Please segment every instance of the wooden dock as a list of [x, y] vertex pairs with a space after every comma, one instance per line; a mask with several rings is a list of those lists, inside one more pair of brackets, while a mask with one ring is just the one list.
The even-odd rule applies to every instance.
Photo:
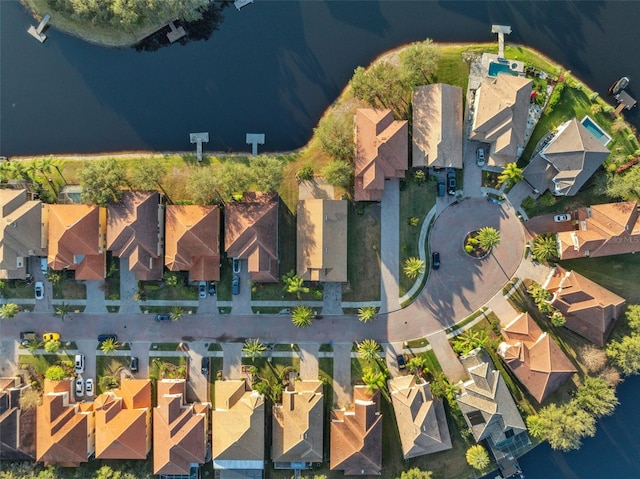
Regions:
[[34, 27], [33, 25], [28, 28], [27, 32], [43, 44], [46, 39], [44, 32], [48, 26], [51, 17], [47, 13], [42, 19], [38, 26]]

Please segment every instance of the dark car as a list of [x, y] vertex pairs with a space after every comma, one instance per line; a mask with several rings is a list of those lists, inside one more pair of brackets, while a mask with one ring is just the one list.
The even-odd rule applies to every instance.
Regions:
[[443, 197], [445, 196], [446, 188], [445, 179], [443, 178], [438, 178], [437, 185], [437, 196], [439, 197]]
[[447, 175], [447, 191], [449, 195], [454, 195], [456, 194], [457, 186], [456, 176], [455, 172], [448, 172]]
[[404, 356], [405, 355], [398, 355], [397, 357], [397, 361], [399, 370], [403, 370], [406, 369], [406, 362]]
[[170, 315], [168, 314], [156, 314], [155, 316], [155, 320], [158, 321], [170, 321], [171, 319]]
[[111, 339], [115, 341], [117, 341], [117, 335], [113, 334], [100, 334], [98, 337], [99, 344], [107, 340]]
[[209, 370], [209, 358], [205, 356], [206, 357], [202, 357], [201, 364], [201, 372], [203, 375], [207, 375]]
[[214, 296], [216, 293], [216, 286], [214, 283], [210, 283], [209, 286], [209, 294], [210, 296]]
[[237, 295], [239, 294], [240, 284], [240, 280], [239, 276], [233, 276], [232, 283], [232, 293], [233, 295]]
[[439, 252], [433, 252], [432, 255], [432, 260], [431, 265], [432, 263], [432, 269], [437, 270], [440, 268], [440, 256]]
[[138, 358], [136, 357], [132, 357], [130, 361], [130, 365], [129, 368], [131, 371], [132, 372], [137, 372], [138, 370]]

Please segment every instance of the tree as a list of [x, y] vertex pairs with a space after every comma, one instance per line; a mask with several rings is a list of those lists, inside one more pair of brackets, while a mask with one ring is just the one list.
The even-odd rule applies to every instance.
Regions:
[[299, 328], [305, 327], [309, 327], [312, 323], [313, 318], [314, 314], [311, 308], [307, 306], [300, 305], [295, 307], [291, 310], [291, 319], [294, 325]]
[[413, 370], [417, 373], [425, 373], [427, 370], [428, 360], [423, 356], [415, 356], [407, 362], [407, 367], [409, 370]]
[[71, 306], [70, 304], [63, 301], [63, 302], [58, 305], [55, 306], [55, 315], [60, 316], [60, 317], [63, 322], [66, 316], [71, 310]]
[[432, 479], [432, 471], [425, 471], [415, 467], [402, 472], [400, 477], [395, 479]]
[[404, 273], [408, 278], [412, 279], [416, 279], [420, 275], [424, 273], [425, 269], [425, 261], [416, 257], [411, 257], [406, 259], [404, 265], [403, 269]]
[[19, 306], [14, 303], [4, 303], [0, 308], [0, 318], [5, 319], [12, 319], [17, 316], [20, 310]]
[[249, 165], [253, 178], [255, 184], [256, 184], [258, 191], [269, 192], [273, 192], [277, 190], [283, 179], [283, 166], [281, 161], [275, 157], [261, 156], [256, 157], [251, 157], [249, 160]]
[[498, 177], [498, 184], [500, 185], [504, 184], [508, 187], [517, 183], [523, 180], [523, 169], [518, 167], [516, 162], [506, 164], [506, 165], [502, 172]]
[[432, 394], [437, 397], [444, 398], [451, 404], [454, 404], [456, 395], [459, 393], [460, 389], [458, 385], [452, 383], [447, 376], [441, 372], [435, 375], [434, 380], [431, 385], [432, 390]]
[[606, 194], [614, 198], [620, 198], [626, 200], [636, 200], [640, 199], [640, 166], [637, 165], [628, 169], [622, 174], [608, 175], [609, 180], [606, 189]]
[[551, 322], [553, 326], [558, 327], [562, 327], [566, 323], [566, 319], [563, 314], [559, 311], [555, 310], [549, 317]]
[[479, 347], [486, 347], [489, 340], [487, 333], [483, 330], [468, 330], [456, 337], [453, 343], [453, 350], [460, 355], [464, 355]]
[[625, 313], [625, 317], [627, 320], [629, 327], [636, 332], [640, 332], [640, 305], [633, 304], [635, 305], [629, 305]]
[[40, 342], [36, 339], [32, 339], [34, 340], [29, 340], [26, 345], [26, 347], [30, 353], [34, 354], [37, 349], [43, 345], [44, 344]]
[[536, 304], [547, 301], [551, 298], [551, 295], [548, 290], [547, 290], [537, 283], [532, 283], [527, 290], [527, 291], [531, 296], [533, 300]]
[[365, 339], [357, 344], [357, 350], [360, 358], [369, 362], [375, 361], [379, 359], [379, 353], [382, 350], [380, 346], [375, 340], [371, 339]]
[[350, 84], [355, 97], [367, 103], [372, 107], [377, 108], [389, 108], [394, 111], [394, 115], [398, 118], [406, 117], [409, 103], [406, 97], [408, 97], [410, 88], [405, 87], [403, 76], [400, 67], [392, 64], [387, 61], [379, 61], [367, 69], [360, 67], [356, 68]]
[[533, 254], [538, 261], [543, 262], [547, 262], [552, 259], [556, 259], [558, 256], [558, 248], [555, 236], [551, 234], [543, 234], [535, 237], [533, 241], [532, 250]]
[[584, 365], [590, 373], [596, 373], [602, 370], [607, 365], [607, 356], [604, 350], [591, 344], [587, 344], [578, 349], [578, 354], [580, 361], [580, 363]]
[[353, 135], [354, 125], [353, 113], [346, 110], [341, 112], [333, 111], [322, 117], [317, 126], [314, 130], [314, 134], [318, 140], [323, 151], [333, 159], [348, 162], [354, 161], [354, 139]]
[[265, 345], [261, 343], [259, 339], [255, 338], [256, 339], [249, 339], [245, 340], [242, 350], [246, 357], [251, 358], [252, 362], [257, 358], [260, 358], [266, 349], [267, 349]]
[[122, 189], [126, 183], [126, 172], [122, 164], [114, 159], [105, 159], [87, 162], [80, 173], [80, 179], [82, 186], [81, 201], [103, 206], [119, 201], [122, 195]]
[[372, 393], [378, 390], [384, 391], [386, 386], [386, 377], [384, 373], [380, 371], [375, 371], [373, 368], [369, 367], [363, 370], [362, 381], [366, 385], [368, 390]]
[[477, 444], [478, 445], [471, 446], [467, 451], [465, 456], [467, 461], [469, 465], [476, 469], [481, 470], [485, 469], [490, 463], [490, 459], [488, 454], [485, 448], [481, 445]]
[[46, 379], [54, 381], [59, 381], [65, 379], [67, 376], [65, 369], [61, 366], [57, 365], [53, 365], [48, 367], [44, 375]]
[[103, 353], [107, 355], [112, 353], [114, 351], [120, 346], [117, 340], [113, 339], [114, 338], [109, 338], [101, 342], [100, 347]]
[[571, 450], [579, 449], [583, 437], [592, 437], [595, 433], [595, 417], [571, 402], [563, 405], [551, 404], [541, 409], [538, 414], [528, 416], [526, 421], [529, 432], [534, 438], [548, 441], [553, 449], [567, 452]]
[[61, 344], [60, 341], [56, 340], [50, 340], [44, 343], [44, 350], [49, 353], [54, 353], [58, 352], [61, 348]]
[[283, 290], [288, 293], [295, 294], [297, 299], [301, 299], [301, 293], [310, 293], [310, 288], [304, 286], [304, 280], [300, 277], [295, 274], [293, 270], [290, 270], [287, 274], [283, 275], [281, 279], [285, 284]]
[[29, 387], [22, 391], [19, 401], [20, 407], [24, 410], [33, 409], [41, 404], [42, 397], [42, 393], [38, 390], [32, 387]]
[[606, 348], [606, 354], [615, 366], [621, 370], [623, 374], [627, 375], [638, 374], [640, 371], [640, 334], [633, 334], [629, 336], [625, 336], [619, 341], [611, 341]]
[[230, 201], [235, 195], [240, 195], [248, 190], [254, 180], [254, 176], [248, 166], [242, 163], [227, 161], [215, 173], [216, 188], [223, 201]]
[[306, 165], [300, 169], [296, 174], [296, 180], [298, 184], [308, 181], [314, 180], [314, 168], [310, 165]]
[[361, 322], [366, 323], [373, 321], [377, 316], [377, 307], [371, 306], [367, 306], [358, 308], [358, 318]]
[[405, 48], [400, 54], [400, 58], [405, 74], [405, 81], [412, 90], [416, 86], [429, 84], [434, 81], [438, 62], [440, 58], [440, 49], [434, 44], [430, 38], [423, 41], [415, 43]]
[[60, 284], [62, 282], [63, 278], [61, 272], [48, 269], [44, 276], [51, 283], [54, 288]]
[[129, 182], [132, 188], [146, 190], [154, 190], [158, 188], [167, 196], [166, 192], [162, 186], [162, 183], [167, 172], [165, 164], [154, 159], [152, 159], [136, 163], [130, 172]]
[[479, 246], [485, 250], [488, 251], [500, 244], [501, 239], [499, 231], [492, 227], [482, 227], [478, 232], [475, 237], [478, 241]]
[[576, 391], [574, 400], [578, 406], [597, 418], [610, 415], [612, 414], [615, 408], [619, 403], [614, 389], [604, 378], [598, 377], [590, 377], [586, 376], [582, 385]]
[[217, 190], [218, 183], [211, 169], [199, 165], [191, 171], [186, 187], [186, 192], [196, 204], [203, 204], [222, 203], [222, 199]]
[[172, 321], [177, 321], [181, 319], [184, 314], [184, 310], [181, 307], [177, 306], [173, 306], [171, 309], [170, 313], [170, 317]]
[[331, 160], [322, 170], [322, 176], [329, 184], [347, 189], [352, 185], [354, 170], [352, 164], [343, 160]]

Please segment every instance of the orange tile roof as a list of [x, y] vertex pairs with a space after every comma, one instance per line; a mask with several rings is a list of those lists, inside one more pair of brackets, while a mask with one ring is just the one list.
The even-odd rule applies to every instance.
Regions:
[[264, 282], [275, 282], [279, 281], [278, 272], [278, 212], [279, 198], [277, 194], [263, 193], [245, 193], [242, 201], [228, 203], [225, 208], [225, 244], [227, 256], [248, 260], [248, 270], [253, 281]]
[[168, 205], [166, 209], [165, 232], [165, 266], [172, 271], [189, 271], [189, 281], [220, 281], [220, 209], [216, 206], [188, 205]]
[[96, 423], [96, 459], [146, 459], [147, 455], [151, 448], [151, 381], [145, 380], [122, 379], [121, 388], [103, 393], [96, 398], [94, 404]]

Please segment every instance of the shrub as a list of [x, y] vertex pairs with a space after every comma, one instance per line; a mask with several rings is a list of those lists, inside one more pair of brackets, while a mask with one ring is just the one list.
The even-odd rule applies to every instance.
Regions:
[[542, 206], [547, 207], [553, 206], [556, 202], [556, 197], [548, 191], [547, 191], [540, 197], [538, 201]]
[[65, 369], [61, 366], [57, 365], [53, 365], [48, 368], [45, 373], [45, 378], [49, 380], [55, 381], [59, 381], [65, 379], [66, 375]]
[[591, 105], [590, 109], [593, 115], [597, 115], [598, 114], [602, 111], [602, 107], [599, 104], [595, 103]]
[[300, 183], [313, 180], [314, 176], [314, 170], [312, 166], [308, 165], [300, 169], [296, 174], [296, 179], [297, 183]]
[[473, 251], [473, 246], [472, 246], [468, 244], [464, 247], [466, 253], [471, 254]]

